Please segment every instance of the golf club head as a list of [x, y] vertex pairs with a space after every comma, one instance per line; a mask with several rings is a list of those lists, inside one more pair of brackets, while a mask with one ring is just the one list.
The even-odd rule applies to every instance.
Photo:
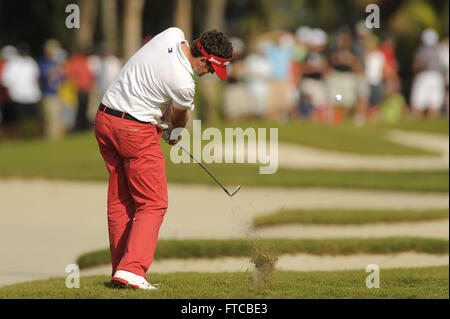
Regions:
[[230, 193], [227, 192], [229, 196], [233, 196], [240, 190], [241, 186], [242, 185], [239, 185]]

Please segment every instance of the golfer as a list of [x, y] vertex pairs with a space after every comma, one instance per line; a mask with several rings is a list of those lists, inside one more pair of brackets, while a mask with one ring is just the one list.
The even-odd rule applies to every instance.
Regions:
[[[195, 82], [193, 78], [194, 72], [198, 76], [214, 72], [224, 81], [227, 77], [226, 67], [232, 58], [232, 45], [223, 33], [213, 30], [204, 33], [190, 45], [185, 39], [183, 31], [173, 26], [157, 35], [140, 49], [130, 58], [105, 92], [95, 118], [95, 135], [109, 174], [109, 182], [107, 202], [107, 212], [112, 270], [112, 285], [122, 287], [127, 286], [137, 289], [153, 290], [157, 288], [146, 281], [146, 273], [153, 260], [160, 227], [168, 207], [168, 199], [165, 169], [165, 160], [161, 151], [160, 138], [172, 145], [177, 143], [179, 136], [169, 139], [171, 128], [185, 127], [188, 117], [187, 111], [194, 109]], [[169, 123], [165, 132], [159, 125], [162, 120]]]

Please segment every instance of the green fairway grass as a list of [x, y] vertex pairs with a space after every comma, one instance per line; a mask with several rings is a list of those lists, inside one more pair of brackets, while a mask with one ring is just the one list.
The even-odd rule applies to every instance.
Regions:
[[[350, 188], [384, 190], [417, 191], [426, 192], [449, 192], [449, 170], [425, 171], [393, 171], [327, 170], [299, 170], [279, 168], [275, 174], [261, 175], [257, 166], [246, 164], [211, 164], [207, 167], [217, 176], [224, 185], [233, 185], [275, 187], [314, 187], [337, 188]], [[214, 181], [195, 163], [187, 164], [176, 164], [166, 161], [166, 173], [168, 182], [183, 183], [197, 183], [214, 185]]]
[[[356, 238], [334, 239], [252, 239], [248, 240], [242, 239], [210, 240], [159, 240], [154, 259], [177, 258], [193, 258], [240, 257], [251, 257], [257, 247], [266, 247], [274, 255], [304, 253], [318, 255], [346, 255], [362, 253], [385, 254], [404, 252], [410, 251], [433, 254], [446, 254], [449, 250], [449, 240], [407, 237], [389, 237], [387, 238]], [[102, 265], [110, 264], [110, 253], [108, 248], [85, 253], [76, 260], [80, 268], [87, 268]]]
[[445, 135], [449, 136], [449, 120], [445, 118], [440, 118], [436, 119], [404, 119], [398, 123], [392, 124], [378, 124], [385, 128], [398, 129], [400, 130], [411, 131], [429, 133]]
[[[276, 122], [264, 121], [245, 121], [233, 123], [225, 123], [217, 126], [223, 131], [225, 127], [255, 128], [256, 133], [258, 127], [263, 128], [273, 128], [278, 127], [278, 134], [279, 142], [285, 142], [313, 147], [321, 149], [357, 154], [372, 155], [390, 155], [399, 156], [432, 155], [438, 155], [438, 153], [393, 142], [388, 137], [388, 131], [385, 127], [372, 125], [358, 127], [349, 122], [344, 122], [337, 126], [322, 123], [306, 122], [295, 120], [281, 124]], [[415, 127], [413, 124], [407, 125], [404, 127]], [[265, 135], [269, 136], [270, 131], [268, 129]]]
[[[426, 191], [449, 192], [449, 175], [448, 170], [426, 171], [377, 171], [305, 170], [279, 169], [276, 174], [266, 175], [259, 174], [259, 166], [252, 164], [211, 164], [207, 167], [213, 171], [225, 185], [262, 186], [307, 187], [357, 188], [370, 189], [417, 191]], [[8, 142], [0, 144], [0, 177], [13, 177], [59, 179], [80, 180], [107, 181], [108, 177], [105, 165], [99, 153], [97, 143], [91, 132], [83, 134], [72, 135], [61, 141], [52, 141], [35, 140], [19, 142]], [[214, 185], [214, 181], [195, 163], [175, 164], [171, 161], [169, 155], [170, 147], [162, 142], [162, 148], [167, 160], [166, 165], [167, 179], [169, 183], [193, 183]]]
[[243, 298], [247, 299], [260, 298], [288, 299], [314, 299], [343, 298], [354, 299], [358, 298], [379, 299], [385, 298], [394, 299], [420, 299], [424, 298], [437, 299], [449, 299], [449, 266], [435, 267], [392, 269], [380, 269], [380, 288], [368, 289], [364, 283], [368, 274], [365, 270], [341, 271], [296, 272], [292, 271], [275, 271], [272, 280], [259, 287], [255, 287], [251, 280], [252, 272], [228, 273], [188, 273], [154, 274], [147, 277], [151, 283], [160, 283], [160, 288], [155, 291], [148, 291], [112, 288], [109, 276], [92, 276], [80, 278], [80, 288], [67, 288], [65, 284], [65, 278], [56, 278], [17, 284], [0, 288], [0, 299], [123, 299], [127, 298], [140, 299], [146, 298], [151, 299], [218, 299]]
[[272, 213], [267, 215], [256, 217], [253, 222], [253, 226], [256, 228], [278, 225], [293, 224], [329, 224], [344, 225], [357, 224], [380, 223], [415, 222], [449, 218], [449, 209], [427, 210], [380, 210], [358, 209], [347, 210], [345, 209], [316, 209], [314, 210], [284, 210]]

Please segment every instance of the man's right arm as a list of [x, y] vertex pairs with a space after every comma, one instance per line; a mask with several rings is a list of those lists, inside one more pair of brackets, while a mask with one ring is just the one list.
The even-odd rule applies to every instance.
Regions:
[[[163, 138], [171, 145], [178, 143], [181, 139], [181, 135], [177, 136], [177, 140], [171, 140], [171, 134], [173, 129], [185, 128], [188, 120], [188, 116], [187, 109], [178, 109], [172, 106], [170, 106], [166, 111], [161, 119], [163, 122], [170, 123], [170, 126], [167, 127], [168, 131], [166, 132], [167, 136], [163, 135]], [[181, 133], [179, 130], [175, 133]]]
[[[181, 129], [185, 127], [187, 123], [188, 119], [188, 110], [193, 110], [194, 106], [194, 102], [193, 102], [195, 91], [195, 87], [191, 87], [193, 88], [179, 89], [168, 91], [172, 101], [172, 105], [167, 109], [161, 120], [165, 122], [169, 122], [171, 125], [170, 132], [174, 129], [179, 129], [174, 133], [180, 133]], [[177, 143], [180, 139], [172, 141], [166, 141], [173, 145]]]
[[179, 109], [172, 107], [171, 108], [171, 123], [174, 129], [175, 128], [185, 128], [186, 125], [188, 120], [188, 116], [187, 109]]

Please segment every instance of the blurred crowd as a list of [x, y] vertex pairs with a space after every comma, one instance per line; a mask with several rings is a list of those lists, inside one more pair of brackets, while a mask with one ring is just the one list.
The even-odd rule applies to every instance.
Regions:
[[409, 97], [402, 93], [403, 80], [399, 75], [399, 65], [396, 55], [396, 39], [389, 35], [381, 38], [365, 26], [364, 22], [360, 22], [353, 29], [345, 26], [328, 35], [324, 30], [302, 26], [297, 29], [295, 34], [281, 31], [261, 35], [246, 47], [241, 39], [237, 38], [232, 39], [235, 50], [234, 59], [231, 65], [229, 84], [225, 92], [225, 114], [229, 119], [250, 118], [268, 118], [282, 120], [293, 118], [322, 121], [335, 124], [347, 118], [352, 119], [356, 125], [363, 125], [368, 122], [383, 121], [389, 123], [395, 123], [406, 116], [423, 117], [435, 117], [448, 115], [449, 59], [449, 45], [448, 38], [440, 40], [437, 32], [431, 29], [424, 30], [417, 48], [411, 68], [414, 75]]
[[87, 55], [85, 50], [81, 48], [75, 50], [70, 56], [57, 40], [49, 39], [44, 43], [42, 56], [36, 60], [30, 54], [28, 44], [20, 43], [16, 46], [7, 45], [0, 50], [0, 102], [1, 136], [5, 139], [12, 139], [25, 137], [44, 136], [51, 139], [59, 138], [65, 136], [67, 132], [75, 132], [84, 131], [93, 127], [92, 122], [102, 94], [123, 65], [120, 59], [110, 53], [106, 45], [102, 45], [97, 55]]
[[[227, 120], [262, 118], [281, 120], [298, 118], [336, 124], [349, 117], [358, 126], [371, 121], [396, 122], [407, 116], [422, 117], [448, 116], [449, 64], [449, 39], [440, 39], [436, 31], [429, 29], [423, 31], [410, 69], [414, 75], [409, 96], [405, 96], [402, 86], [405, 82], [399, 75], [399, 63], [396, 56], [396, 39], [390, 35], [380, 38], [361, 22], [353, 28], [344, 26], [330, 34], [321, 29], [304, 26], [298, 28], [295, 33], [276, 31], [260, 35], [248, 43], [238, 38], [232, 38], [234, 57], [229, 67], [229, 78], [224, 91], [224, 114]], [[88, 54], [80, 47], [69, 55], [57, 40], [49, 39], [43, 45], [42, 56], [36, 59], [31, 56], [26, 42], [15, 46], [7, 45], [0, 50], [0, 106], [1, 138], [10, 139], [32, 136], [44, 136], [51, 139], [63, 137], [68, 132], [77, 132], [91, 129], [96, 110], [102, 95], [122, 66], [122, 61], [110, 52], [107, 45], [101, 45], [97, 54]]]

